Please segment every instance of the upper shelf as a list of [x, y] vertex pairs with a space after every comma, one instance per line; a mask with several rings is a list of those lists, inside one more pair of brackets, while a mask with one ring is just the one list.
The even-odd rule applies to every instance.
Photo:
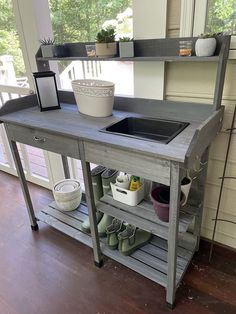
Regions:
[[55, 61], [66, 60], [71, 61], [75, 60], [86, 61], [135, 61], [133, 62], [140, 61], [156, 61], [177, 62], [218, 62], [219, 60], [219, 56], [205, 57], [189, 56], [191, 57], [171, 56], [159, 56], [155, 57], [132, 57], [127, 58], [113, 57], [108, 58], [98, 57], [67, 57], [55, 58], [57, 57], [48, 58], [38, 57], [37, 60], [40, 61]]
[[215, 55], [211, 57], [196, 57], [193, 48], [193, 56], [187, 57], [179, 56], [179, 42], [182, 40], [191, 40], [194, 48], [197, 37], [185, 38], [152, 39], [134, 40], [134, 58], [120, 58], [118, 54], [113, 58], [87, 57], [85, 45], [95, 43], [66, 43], [65, 45], [67, 49], [67, 57], [59, 58], [43, 58], [42, 56], [41, 49], [38, 50], [36, 57], [38, 63], [45, 63], [50, 60], [56, 60], [54, 61], [65, 60], [80, 60], [89, 61], [87, 60], [95, 61], [141, 61], [156, 61], [179, 62], [218, 62], [222, 59], [228, 59], [228, 53], [230, 40], [230, 36], [226, 35], [227, 36], [216, 36], [217, 43]]

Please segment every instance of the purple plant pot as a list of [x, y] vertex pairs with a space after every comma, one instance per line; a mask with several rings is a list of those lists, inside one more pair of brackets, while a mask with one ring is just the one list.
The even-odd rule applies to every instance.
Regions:
[[[159, 219], [165, 222], [169, 222], [169, 207], [170, 191], [170, 187], [168, 186], [163, 186], [165, 185], [157, 187], [151, 192], [151, 199], [156, 213]], [[181, 202], [183, 201], [183, 197], [184, 195], [181, 191]]]
[[151, 193], [151, 199], [156, 213], [160, 220], [164, 221], [165, 222], [169, 222], [169, 203], [170, 202], [166, 203], [166, 200], [163, 200], [162, 195], [164, 194], [165, 196], [168, 192], [170, 187], [162, 186], [154, 189]]

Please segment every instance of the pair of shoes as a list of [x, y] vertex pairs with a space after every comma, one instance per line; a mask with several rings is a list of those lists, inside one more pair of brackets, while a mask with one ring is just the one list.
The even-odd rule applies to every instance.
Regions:
[[[110, 182], [114, 183], [118, 174], [118, 171], [101, 166], [98, 166], [91, 170], [92, 183], [95, 205], [97, 201], [98, 202], [103, 195], [109, 192], [110, 188]], [[110, 216], [106, 214], [100, 213], [102, 212], [97, 212], [96, 214], [96, 218], [98, 226], [98, 233], [100, 237], [102, 237], [106, 236], [106, 227], [111, 224], [113, 217]], [[81, 227], [83, 232], [89, 233], [91, 232], [90, 228], [90, 224], [89, 217], [83, 222]]]
[[125, 226], [122, 221], [119, 220], [115, 218], [112, 221], [111, 225], [107, 226], [106, 230], [107, 238], [107, 243], [110, 249], [114, 250], [118, 248], [119, 241], [118, 238], [118, 234], [124, 230], [125, 228]]
[[123, 222], [115, 218], [114, 218], [111, 225], [106, 228], [107, 234], [107, 243], [110, 249], [116, 249], [118, 248], [120, 252], [124, 255], [130, 255], [136, 250], [146, 244], [151, 238], [152, 234], [149, 232], [139, 229], [134, 226], [130, 224], [125, 225]]
[[139, 248], [143, 246], [151, 239], [152, 235], [151, 233], [141, 229], [135, 227], [135, 226], [129, 224], [125, 227], [127, 228], [122, 232], [118, 234], [119, 246], [119, 250], [122, 254], [127, 256], [130, 255]]
[[[101, 177], [102, 173], [106, 170], [106, 168], [102, 166], [98, 166], [91, 170], [92, 185], [94, 198], [95, 205], [96, 203], [96, 202], [100, 200], [100, 199], [103, 195], [102, 182]], [[82, 223], [81, 228], [83, 232], [89, 233], [91, 232], [90, 228], [90, 224], [89, 217], [87, 217], [87, 219]], [[104, 215], [100, 212], [96, 212], [96, 219], [98, 224], [101, 220], [103, 216]]]
[[[107, 194], [110, 190], [111, 188], [110, 183], [115, 183], [116, 179], [116, 178], [118, 175], [118, 171], [116, 170], [111, 169], [107, 169], [101, 174], [103, 193], [103, 195]], [[113, 217], [106, 214], [104, 214], [98, 225], [98, 233], [99, 237], [106, 237], [106, 228], [112, 223]]]

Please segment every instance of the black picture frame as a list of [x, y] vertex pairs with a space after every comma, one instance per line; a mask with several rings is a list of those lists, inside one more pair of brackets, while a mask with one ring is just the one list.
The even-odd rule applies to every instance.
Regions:
[[[37, 94], [38, 101], [40, 109], [40, 111], [47, 111], [52, 110], [61, 109], [58, 92], [56, 80], [55, 76], [55, 72], [51, 71], [44, 71], [40, 72], [33, 72], [33, 77], [34, 77]], [[44, 103], [42, 103], [42, 97], [39, 95], [43, 92], [40, 89], [38, 82], [39, 79], [46, 78], [46, 77], [50, 77], [53, 78], [54, 83], [53, 87], [55, 88], [56, 104], [57, 105], [52, 106], [48, 106]]]

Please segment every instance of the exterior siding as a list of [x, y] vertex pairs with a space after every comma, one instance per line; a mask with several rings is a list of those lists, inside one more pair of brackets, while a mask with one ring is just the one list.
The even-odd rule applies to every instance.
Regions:
[[[206, 196], [204, 204], [204, 209], [202, 231], [202, 237], [211, 238], [213, 229], [214, 221], [218, 198], [220, 185], [221, 181], [217, 178], [222, 175], [229, 134], [224, 130], [230, 127], [233, 114], [234, 106], [236, 102], [236, 61], [229, 61], [227, 67], [226, 78], [222, 103], [225, 107], [224, 125], [221, 131], [213, 143], [211, 147], [206, 189]], [[169, 63], [166, 65], [165, 90], [165, 98], [169, 100], [185, 101], [189, 101], [201, 103], [212, 103], [216, 70], [215, 64], [193, 64]], [[219, 218], [236, 222], [236, 180], [229, 179], [225, 181], [221, 203]], [[236, 248], [236, 228], [234, 224], [223, 222], [219, 222], [217, 227], [215, 240], [226, 245]], [[232, 136], [231, 148], [229, 155], [229, 159], [226, 175], [236, 176], [236, 134]], [[168, 0], [168, 9], [173, 11], [168, 13], [168, 34], [173, 34], [172, 29], [178, 20], [176, 13], [180, 14], [180, 10], [176, 10], [175, 0]]]

